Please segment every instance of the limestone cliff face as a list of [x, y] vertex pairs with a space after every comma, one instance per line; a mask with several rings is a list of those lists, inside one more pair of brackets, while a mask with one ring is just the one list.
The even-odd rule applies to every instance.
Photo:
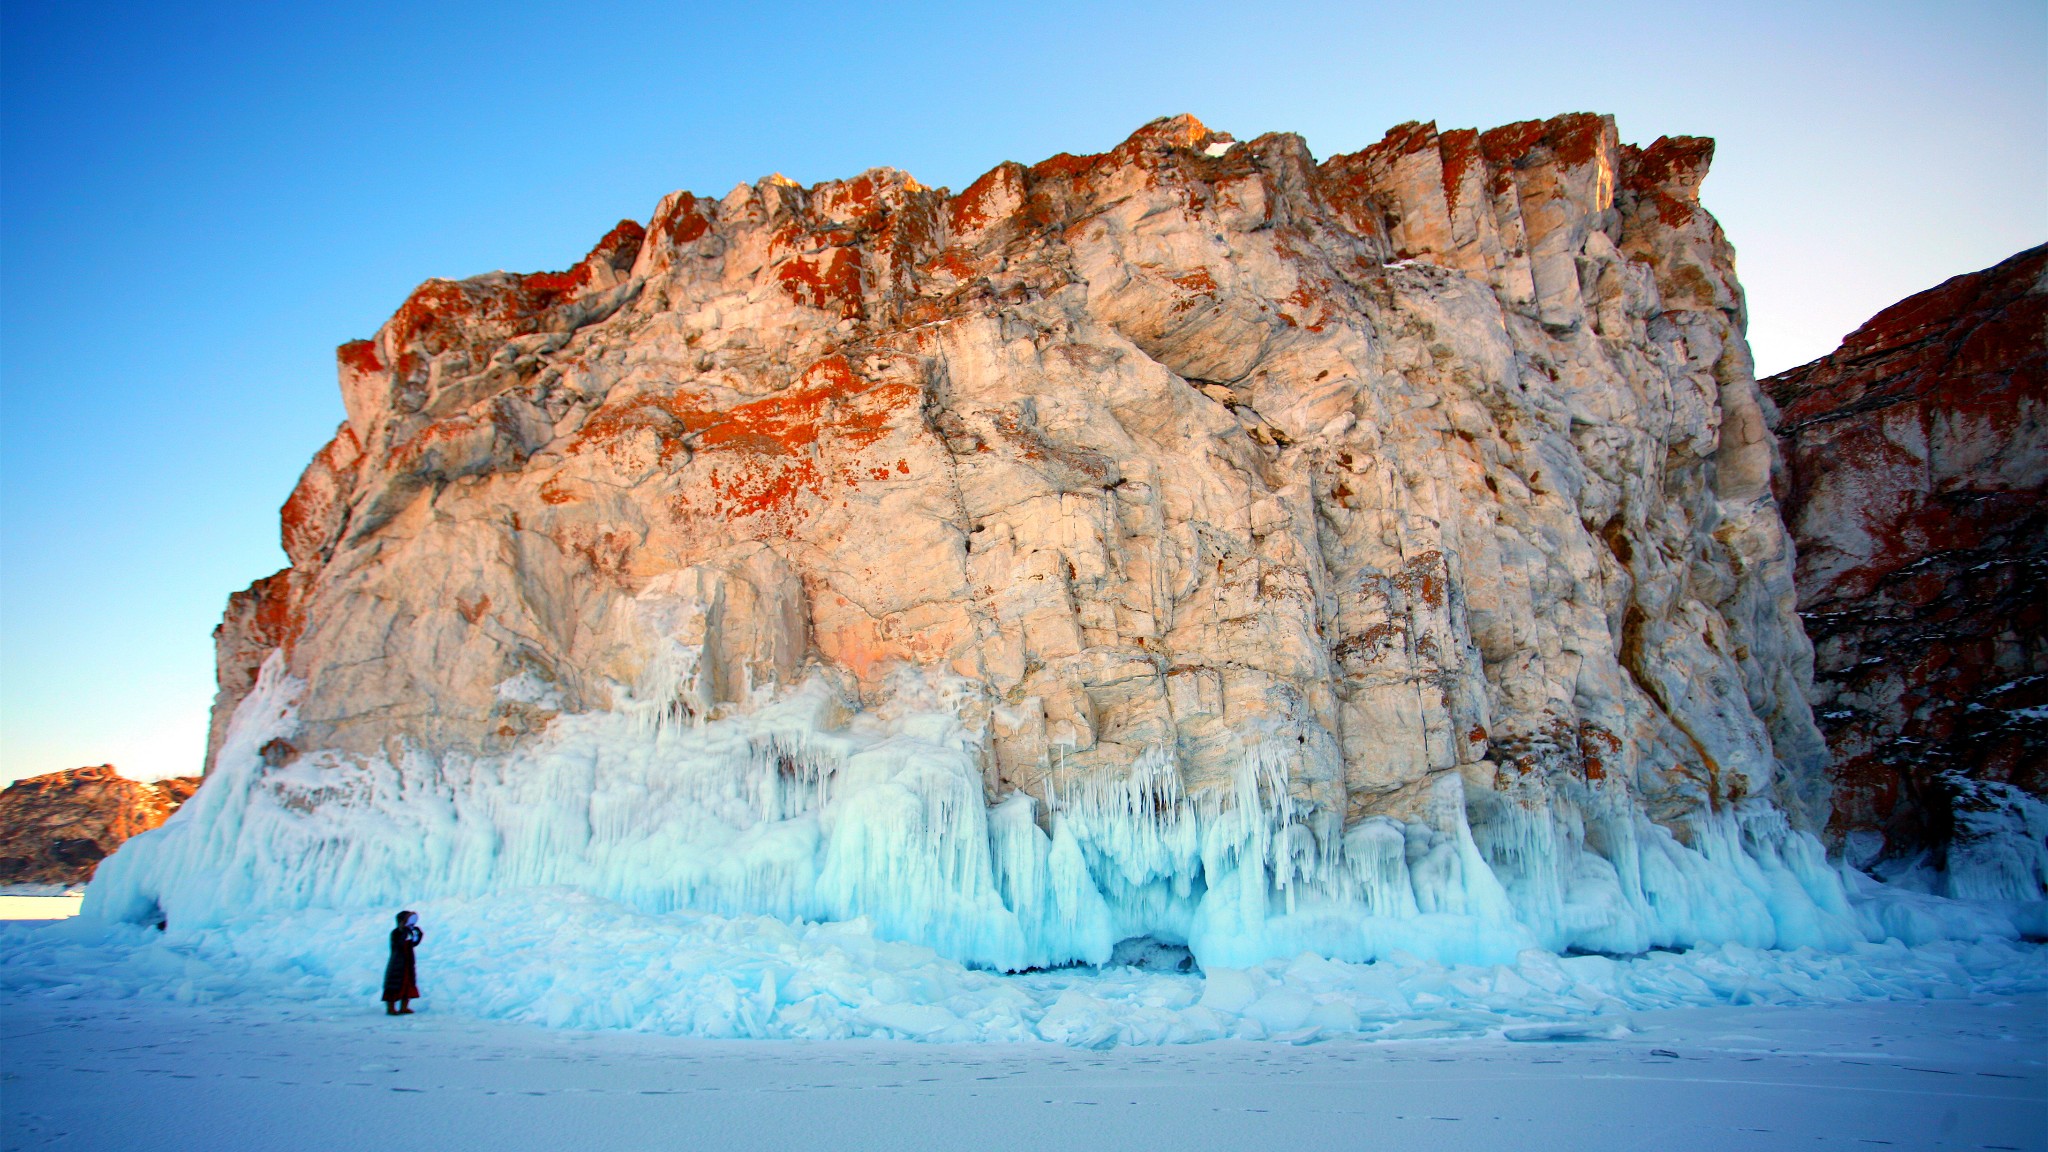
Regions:
[[0, 884], [82, 885], [91, 878], [99, 862], [132, 836], [161, 825], [197, 789], [199, 777], [171, 778], [153, 782], [137, 782], [121, 776], [111, 764], [46, 774], [17, 781], [0, 792]]
[[1312, 949], [1359, 957], [1480, 937], [1390, 937], [1369, 925], [1443, 911], [1492, 925], [1489, 950], [1853, 940], [1842, 892], [1809, 837], [1827, 815], [1826, 748], [1804, 699], [1812, 657], [1795, 613], [1788, 540], [1769, 486], [1776, 451], [1749, 357], [1731, 248], [1697, 198], [1713, 143], [1684, 137], [1625, 147], [1607, 117], [1573, 115], [1474, 132], [1405, 124], [1364, 152], [1317, 161], [1292, 134], [1238, 142], [1187, 117], [1154, 122], [1107, 154], [998, 166], [956, 196], [885, 169], [807, 189], [775, 177], [714, 200], [670, 194], [644, 226], [625, 220], [569, 272], [426, 282], [374, 337], [339, 348], [348, 421], [309, 466], [282, 514], [290, 568], [235, 596], [220, 630], [214, 753], [237, 774], [207, 802], [243, 838], [167, 838], [130, 867], [112, 914], [204, 916], [259, 900], [391, 900], [512, 883], [571, 883], [644, 904], [876, 921], [881, 932], [1003, 968], [1105, 957], [1115, 939], [1156, 932], [1219, 964]]
[[1861, 863], [1881, 854], [1898, 860], [1931, 849], [1942, 864], [1961, 823], [1964, 835], [2008, 785], [2041, 798], [2048, 791], [2048, 502], [2048, 248], [2042, 246], [1906, 299], [1875, 316], [1827, 357], [1767, 380], [1787, 452], [1781, 499], [1798, 546], [1800, 606], [1817, 647], [1816, 708], [1833, 750], [1837, 784], [1831, 830]]
[[[339, 349], [347, 421], [309, 467], [282, 513], [291, 568], [237, 595], [221, 628], [216, 739], [271, 650], [305, 683], [293, 736], [267, 756], [480, 762], [535, 740], [560, 716], [633, 707], [700, 722], [743, 712], [806, 678], [829, 682], [848, 724], [945, 680], [944, 704], [977, 738], [986, 800], [1022, 793], [1045, 802], [1162, 762], [1188, 795], [1228, 789], [1254, 751], [1325, 841], [1373, 816], [1416, 822], [1452, 776], [1475, 809], [1502, 804], [1555, 817], [1553, 833], [1609, 852], [1576, 813], [1633, 807], [1689, 841], [1700, 817], [1762, 802], [1815, 829], [1827, 814], [1824, 745], [1804, 697], [1812, 656], [1795, 613], [1788, 542], [1769, 485], [1776, 450], [1748, 353], [1731, 248], [1697, 198], [1713, 144], [1688, 137], [1624, 146], [1610, 117], [1571, 115], [1479, 132], [1406, 124], [1366, 151], [1319, 161], [1291, 134], [1238, 142], [1185, 116], [1151, 123], [1110, 153], [998, 166], [956, 195], [886, 169], [808, 188], [774, 177], [714, 200], [670, 194], [646, 226], [624, 221], [569, 272], [428, 281], [373, 337]], [[1513, 871], [1517, 848], [1488, 842], [1496, 867]]]

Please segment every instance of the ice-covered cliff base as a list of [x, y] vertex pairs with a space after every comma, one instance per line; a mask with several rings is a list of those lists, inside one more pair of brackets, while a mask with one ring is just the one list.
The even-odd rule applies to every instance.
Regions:
[[[1758, 800], [1693, 821], [1687, 845], [1618, 793], [1547, 797], [1542, 807], [1445, 776], [1418, 821], [1372, 817], [1341, 831], [1292, 796], [1281, 755], [1249, 757], [1230, 794], [1184, 794], [1171, 758], [1151, 755], [1108, 784], [1040, 798], [1013, 794], [987, 805], [969, 687], [939, 677], [898, 683], [886, 711], [850, 710], [821, 678], [727, 719], [692, 724], [657, 707], [559, 716], [541, 740], [499, 759], [345, 760], [321, 753], [279, 763], [300, 687], [273, 660], [239, 711], [212, 777], [163, 829], [136, 838], [103, 866], [87, 897], [87, 917], [258, 940], [269, 918], [332, 908], [336, 923], [382, 924], [396, 907], [504, 908], [482, 897], [571, 890], [614, 902], [593, 945], [648, 967], [622, 976], [657, 1000], [679, 989], [663, 955], [711, 922], [666, 913], [716, 913], [746, 924], [863, 921], [857, 935], [924, 946], [950, 962], [1003, 972], [1107, 962], [1122, 948], [1185, 949], [1190, 964], [1213, 973], [1313, 955], [1330, 961], [1522, 966], [1533, 952], [1635, 954], [1654, 948], [1855, 949], [1885, 942], [2008, 939], [2042, 932], [2040, 904], [1961, 902], [1876, 888], [1828, 864], [1817, 842]], [[525, 950], [516, 933], [493, 942], [481, 911], [454, 977], [488, 968], [493, 950]], [[836, 928], [789, 928], [790, 939], [829, 938]], [[675, 701], [666, 683], [626, 696]], [[335, 952], [317, 970], [341, 973], [354, 963]], [[512, 682], [503, 692], [533, 694], [542, 686]]]
[[[1980, 942], [1853, 944], [1842, 952], [1761, 950], [1735, 944], [1637, 957], [1559, 956], [1532, 949], [1499, 965], [1446, 966], [1405, 954], [1369, 965], [1327, 960], [1311, 954], [1199, 975], [1172, 971], [1171, 955], [1152, 955], [1153, 967], [1076, 967], [1009, 977], [969, 968], [917, 945], [881, 941], [866, 922], [793, 925], [772, 918], [641, 912], [584, 894], [558, 889], [423, 903], [422, 983], [427, 1011], [582, 1029], [626, 1029], [701, 1037], [824, 1038], [874, 1037], [944, 1041], [1048, 1041], [1080, 1046], [1181, 1043], [1226, 1038], [1308, 1042], [1354, 1036], [1378, 1039], [1503, 1033], [1510, 1039], [1596, 1039], [1623, 1034], [1631, 1011], [1706, 1005], [1807, 1005], [1869, 1000], [1949, 999], [2048, 990], [2048, 947], [1995, 938]], [[375, 1012], [388, 920], [365, 912], [310, 909], [231, 918], [215, 928], [166, 930], [82, 920], [44, 926], [0, 925], [0, 991], [43, 996], [174, 998], [183, 1002], [352, 1000]]]

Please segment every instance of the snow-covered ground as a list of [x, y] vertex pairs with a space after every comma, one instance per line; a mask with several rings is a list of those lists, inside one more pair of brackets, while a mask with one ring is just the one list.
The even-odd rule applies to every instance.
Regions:
[[390, 1020], [374, 1003], [235, 998], [207, 1005], [15, 986], [4, 992], [4, 1145], [10, 1149], [401, 1150], [644, 1149], [1266, 1149], [1615, 1149], [2048, 1148], [2048, 999], [2038, 993], [1826, 1006], [1691, 1008], [1619, 1014], [1612, 1039], [1517, 1043], [1497, 1036], [1287, 1045], [1239, 1041], [1095, 1051], [1040, 1044], [920, 1044], [886, 1041], [719, 1041], [631, 1033], [558, 1030], [439, 1012]]
[[[1625, 1013], [1694, 1006], [1795, 1005], [2048, 993], [2048, 949], [2002, 937], [1775, 950], [1731, 944], [1621, 958], [1525, 950], [1506, 963], [1449, 965], [1403, 953], [1371, 964], [1334, 961], [1309, 953], [1240, 968], [1190, 969], [1187, 949], [1161, 945], [1122, 958], [1138, 962], [1005, 975], [965, 966], [925, 946], [881, 939], [870, 921], [794, 924], [763, 916], [724, 916], [684, 911], [650, 914], [566, 888], [417, 903], [427, 938], [419, 953], [425, 999], [439, 1012], [564, 1028], [628, 1030], [712, 1039], [1048, 1041], [1082, 1049], [1243, 1039], [1307, 1043], [1344, 1038], [1487, 1034], [1529, 1029], [1605, 1035]], [[303, 909], [229, 917], [214, 925], [166, 930], [81, 916], [51, 923], [0, 925], [0, 991], [56, 997], [165, 997], [187, 1002], [374, 1002], [380, 987], [390, 921], [380, 912]]]
[[965, 968], [924, 947], [876, 940], [861, 923], [792, 926], [765, 918], [643, 914], [572, 891], [424, 905], [423, 1013], [393, 1020], [375, 1002], [384, 924], [356, 914], [303, 910], [189, 932], [80, 920], [0, 924], [0, 1043], [4, 1043], [4, 1147], [13, 1148], [603, 1148], [923, 1148], [1172, 1147], [1625, 1148], [2048, 1147], [2048, 948], [2001, 939], [1778, 952], [1732, 946], [1619, 959], [1526, 953], [1511, 965], [1448, 967], [1410, 957], [1364, 965], [1305, 958], [1198, 975], [1176, 971], [1172, 950], [1134, 958], [1147, 963], [1005, 976]]

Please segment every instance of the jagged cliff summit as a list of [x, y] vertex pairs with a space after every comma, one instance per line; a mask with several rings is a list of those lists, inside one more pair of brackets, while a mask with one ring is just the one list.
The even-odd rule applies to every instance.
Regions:
[[218, 634], [220, 684], [206, 786], [167, 828], [136, 840], [101, 869], [87, 912], [201, 925], [262, 908], [372, 907], [557, 884], [639, 907], [869, 921], [877, 934], [1001, 970], [1104, 959], [1131, 936], [1187, 944], [1207, 967], [1297, 955], [1495, 960], [1531, 946], [1624, 952], [1701, 943], [1832, 946], [1911, 931], [1850, 900], [1813, 834], [1827, 820], [1825, 746], [1807, 705], [1813, 655], [1795, 613], [1789, 544], [1769, 486], [1776, 449], [1750, 360], [1732, 250], [1698, 198], [1713, 144], [1688, 137], [1624, 146], [1610, 117], [1576, 114], [1478, 132], [1404, 124], [1370, 149], [1317, 162], [1292, 134], [1238, 141], [1185, 116], [1152, 122], [1109, 153], [998, 166], [956, 196], [887, 169], [804, 189], [777, 176], [713, 200], [670, 194], [645, 227], [624, 221], [571, 271], [426, 282], [377, 334], [338, 351], [347, 418], [283, 507], [288, 569], [235, 596]]

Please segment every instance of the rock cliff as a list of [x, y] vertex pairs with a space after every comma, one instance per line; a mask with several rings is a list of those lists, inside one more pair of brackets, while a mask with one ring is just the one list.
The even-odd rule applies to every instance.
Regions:
[[180, 777], [145, 783], [126, 779], [111, 764], [46, 774], [17, 781], [0, 792], [0, 884], [81, 885], [90, 879], [99, 862], [132, 836], [160, 825], [197, 789], [199, 777]]
[[1817, 651], [1816, 708], [1834, 754], [1835, 799], [1831, 830], [1858, 864], [1933, 864], [1958, 894], [2032, 899], [2048, 874], [2048, 808], [2027, 816], [2048, 793], [2048, 377], [2048, 247], [2041, 247], [1908, 298], [1876, 315], [1829, 356], [1766, 380], [1786, 452], [1780, 499], [1799, 551], [1799, 604]]
[[241, 831], [132, 852], [110, 913], [215, 915], [238, 900], [341, 903], [563, 882], [641, 905], [848, 918], [1000, 968], [1101, 958], [1130, 935], [1190, 942], [1205, 964], [1273, 954], [1496, 953], [1535, 943], [1626, 951], [1709, 940], [1823, 944], [1859, 934], [1812, 835], [1827, 818], [1826, 748], [1805, 700], [1812, 655], [1795, 613], [1789, 545], [1770, 486], [1776, 448], [1750, 360], [1732, 251], [1698, 196], [1713, 144], [1686, 137], [1625, 146], [1610, 117], [1576, 114], [1478, 132], [1407, 123], [1365, 151], [1319, 161], [1291, 134], [1239, 141], [1184, 116], [1150, 123], [1110, 153], [998, 166], [955, 195], [887, 169], [805, 188], [775, 176], [713, 200], [675, 192], [644, 225], [623, 221], [570, 271], [426, 282], [375, 335], [338, 351], [347, 417], [282, 509], [289, 568], [235, 596], [217, 636], [221, 682], [203, 819]]

